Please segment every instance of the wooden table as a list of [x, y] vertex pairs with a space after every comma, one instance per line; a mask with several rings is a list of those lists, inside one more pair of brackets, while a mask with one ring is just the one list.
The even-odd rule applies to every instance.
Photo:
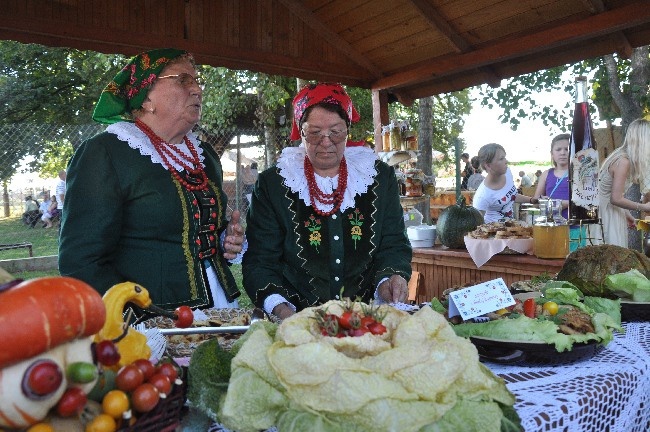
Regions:
[[413, 248], [412, 269], [423, 275], [422, 283], [416, 297], [416, 303], [429, 301], [434, 297], [441, 298], [442, 293], [445, 289], [456, 286], [472, 285], [501, 277], [508, 286], [517, 281], [529, 280], [534, 276], [546, 273], [553, 276], [561, 269], [564, 263], [564, 259], [541, 259], [531, 255], [495, 255], [485, 264], [478, 269], [467, 251], [463, 249], [450, 249], [444, 246], [437, 245], [431, 248]]

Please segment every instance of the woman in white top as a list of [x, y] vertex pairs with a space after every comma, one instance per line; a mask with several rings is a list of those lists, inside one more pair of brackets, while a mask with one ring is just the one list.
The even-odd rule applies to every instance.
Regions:
[[473, 198], [472, 205], [482, 213], [486, 223], [506, 220], [514, 218], [513, 204], [516, 202], [521, 203], [539, 203], [537, 199], [529, 196], [518, 194], [511, 172], [508, 167], [505, 149], [499, 144], [492, 143], [482, 146], [478, 153], [479, 162], [487, 175], [477, 190]]

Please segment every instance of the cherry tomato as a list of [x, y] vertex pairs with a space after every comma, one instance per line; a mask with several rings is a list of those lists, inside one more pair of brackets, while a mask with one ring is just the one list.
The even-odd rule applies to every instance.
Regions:
[[114, 418], [107, 414], [103, 413], [98, 415], [94, 417], [92, 421], [86, 425], [85, 432], [115, 432], [117, 429], [117, 423]]
[[58, 364], [51, 360], [47, 359], [40, 359], [31, 364], [24, 374], [22, 384], [23, 393], [30, 399], [37, 399], [48, 395], [58, 390], [61, 385], [63, 378], [63, 374]]
[[544, 302], [543, 309], [551, 315], [556, 315], [558, 311], [559, 308], [557, 303], [552, 301], [549, 301], [545, 303]]
[[29, 428], [26, 432], [55, 432], [54, 428], [50, 425], [45, 423], [37, 423]]
[[107, 393], [104, 397], [102, 401], [102, 409], [105, 414], [107, 414], [116, 419], [122, 418], [123, 413], [129, 409], [129, 401], [128, 397], [126, 393], [120, 390], [112, 390]]
[[359, 328], [350, 329], [348, 332], [348, 335], [354, 337], [359, 337], [364, 335], [365, 334], [370, 332], [369, 328], [361, 327]]
[[117, 348], [114, 342], [110, 340], [103, 340], [98, 343], [94, 344], [94, 351], [97, 362], [103, 365], [108, 366], [112, 366], [118, 363], [121, 357]]
[[360, 323], [360, 327], [368, 327], [368, 326], [376, 321], [373, 317], [369, 316], [363, 316], [361, 319]]
[[177, 318], [174, 321], [175, 326], [179, 328], [186, 328], [192, 325], [194, 319], [193, 316], [193, 312], [189, 306], [182, 305], [175, 309], [175, 313]]
[[536, 304], [534, 299], [533, 298], [529, 298], [524, 301], [523, 307], [525, 316], [526, 316], [530, 318], [535, 318], [536, 314]]
[[383, 334], [387, 331], [386, 327], [382, 324], [378, 322], [377, 322], [370, 324], [368, 327], [369, 331], [374, 335], [379, 335]]
[[138, 412], [149, 412], [155, 408], [160, 398], [159, 392], [153, 384], [149, 383], [144, 383], [136, 388], [131, 395], [131, 398], [133, 409]]
[[160, 393], [164, 393], [166, 395], [170, 395], [172, 388], [172, 382], [168, 376], [161, 373], [157, 373], [150, 378], [148, 382], [152, 384], [157, 388]]
[[344, 311], [338, 319], [339, 327], [345, 329], [349, 329], [358, 328], [361, 324], [361, 319], [357, 313], [352, 311]]
[[81, 389], [76, 387], [72, 387], [67, 389], [58, 402], [56, 406], [56, 413], [62, 417], [68, 417], [80, 414], [87, 402], [87, 398], [86, 393]]
[[178, 376], [178, 371], [175, 366], [171, 363], [167, 362], [165, 362], [158, 365], [157, 369], [157, 373], [160, 373], [167, 376], [170, 380], [170, 382], [174, 382]]
[[146, 359], [138, 359], [132, 363], [139, 368], [143, 373], [145, 382], [147, 381], [156, 373], [156, 368], [154, 364], [150, 360]]
[[138, 367], [133, 364], [129, 364], [124, 366], [118, 371], [115, 382], [117, 388], [126, 392], [132, 391], [144, 382], [144, 374]]

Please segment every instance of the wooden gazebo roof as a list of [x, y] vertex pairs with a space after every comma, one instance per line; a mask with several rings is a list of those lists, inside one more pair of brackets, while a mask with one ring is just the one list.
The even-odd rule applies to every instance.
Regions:
[[407, 105], [414, 99], [457, 90], [484, 83], [498, 86], [501, 79], [615, 52], [626, 58], [634, 47], [650, 44], [650, 1], [645, 0], [164, 0], [3, 0], [0, 4], [0, 38], [23, 42], [132, 55], [151, 48], [172, 46], [192, 51], [200, 63], [324, 81], [334, 81], [375, 90], [380, 104], [391, 94]]

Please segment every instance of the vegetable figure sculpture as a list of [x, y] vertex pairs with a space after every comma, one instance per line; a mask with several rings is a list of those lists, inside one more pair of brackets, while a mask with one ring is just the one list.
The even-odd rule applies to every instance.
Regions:
[[[42, 420], [53, 407], [57, 406], [62, 410], [78, 410], [85, 401], [85, 393], [91, 390], [96, 380], [96, 375], [81, 372], [93, 366], [92, 340], [90, 336], [98, 331], [104, 323], [106, 311], [100, 295], [93, 288], [81, 281], [66, 277], [46, 277], [29, 280], [18, 284], [9, 282], [0, 288], [0, 396], [0, 427], [25, 428]], [[83, 398], [75, 398], [74, 394], [84, 394]]]

